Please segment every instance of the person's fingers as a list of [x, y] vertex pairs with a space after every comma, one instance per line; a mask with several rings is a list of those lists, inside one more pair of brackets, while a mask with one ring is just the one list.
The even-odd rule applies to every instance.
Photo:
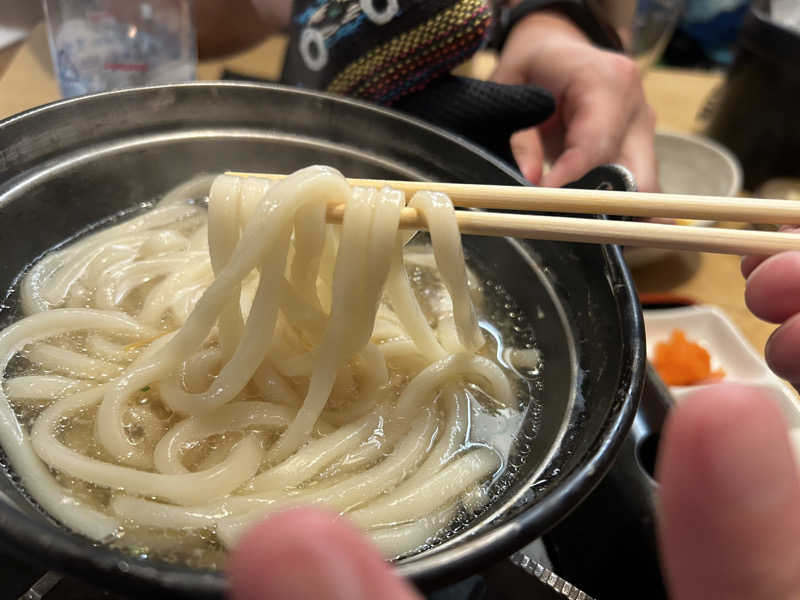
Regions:
[[658, 171], [654, 145], [655, 125], [655, 113], [649, 105], [644, 104], [640, 107], [629, 128], [623, 141], [619, 158], [615, 161], [629, 168], [633, 174], [637, 183], [640, 192], [658, 192], [660, 188], [658, 182]]
[[555, 160], [550, 170], [542, 179], [542, 185], [549, 187], [559, 187], [576, 180], [598, 165], [614, 161], [618, 156], [624, 132], [629, 121], [613, 98], [603, 89], [597, 89], [576, 100], [577, 105], [573, 107], [565, 105], [561, 113], [566, 132], [563, 151]]
[[800, 348], [800, 313], [790, 318], [781, 326], [773, 332], [767, 342], [765, 350], [765, 356], [767, 363], [771, 370], [797, 387], [800, 382], [800, 363], [797, 359]]
[[543, 185], [555, 187], [574, 181], [596, 166], [616, 160], [619, 156], [623, 140], [641, 106], [646, 105], [638, 71], [634, 62], [625, 56], [603, 53], [602, 71], [584, 67], [574, 73], [573, 79], [559, 99], [561, 116], [566, 132], [564, 140], [564, 151], [555, 161], [551, 170], [543, 179]]
[[420, 596], [385, 563], [379, 553], [353, 528], [333, 515], [310, 509], [297, 509], [272, 516], [250, 530], [232, 552], [228, 568], [233, 600], [303, 600], [310, 598], [317, 600], [371, 600], [375, 598], [390, 600], [419, 600]]
[[746, 280], [756, 267], [769, 257], [762, 255], [749, 255], [747, 256], [743, 256], [740, 263], [740, 268], [743, 276]]
[[800, 251], [787, 251], [773, 256], [763, 261], [750, 273], [746, 283], [745, 294], [745, 300], [748, 307], [756, 316], [770, 322], [780, 323], [800, 311]]
[[780, 600], [799, 597], [800, 590], [800, 480], [787, 433], [787, 426], [778, 408], [762, 389], [719, 384], [694, 394], [672, 412], [663, 433], [657, 475], [661, 485], [659, 525], [664, 572], [672, 597], [678, 600], [706, 600], [711, 597], [732, 600]]
[[511, 137], [510, 144], [514, 158], [523, 176], [529, 181], [534, 184], [539, 184], [542, 176], [543, 169], [544, 155], [542, 143], [538, 130], [535, 128], [530, 128], [516, 133]]
[[[742, 273], [745, 278], [748, 278], [754, 269], [768, 258], [768, 256], [754, 255], [742, 257], [740, 268]], [[800, 227], [787, 225], [781, 226], [780, 231], [786, 233], [800, 233]]]

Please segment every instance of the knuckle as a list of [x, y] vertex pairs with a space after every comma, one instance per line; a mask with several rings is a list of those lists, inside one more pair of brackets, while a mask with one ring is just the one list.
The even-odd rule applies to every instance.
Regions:
[[616, 76], [621, 82], [627, 86], [637, 86], [640, 82], [640, 77], [638, 68], [635, 62], [630, 58], [624, 55], [610, 52], [609, 57], [611, 67]]

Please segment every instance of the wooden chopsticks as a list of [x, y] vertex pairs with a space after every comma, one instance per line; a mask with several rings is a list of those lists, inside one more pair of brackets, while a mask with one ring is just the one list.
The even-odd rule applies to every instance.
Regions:
[[[445, 192], [458, 207], [527, 211], [702, 219], [780, 224], [800, 224], [800, 202], [796, 201], [570, 189], [357, 179], [348, 179], [350, 185], [380, 187], [388, 185], [410, 195], [419, 190]], [[606, 244], [737, 254], [770, 254], [791, 249], [800, 249], [800, 236], [788, 233], [697, 227], [640, 222], [624, 222], [582, 218], [469, 211], [456, 211], [460, 232], [467, 234]], [[401, 228], [426, 229], [425, 219], [412, 208], [404, 208], [401, 217]], [[332, 204], [328, 209], [328, 221], [341, 222], [345, 206]], [[228, 175], [281, 179], [282, 175], [229, 172]]]

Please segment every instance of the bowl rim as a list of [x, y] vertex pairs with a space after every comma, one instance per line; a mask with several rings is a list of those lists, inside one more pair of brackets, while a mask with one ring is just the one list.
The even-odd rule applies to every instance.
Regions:
[[[655, 139], [657, 143], [659, 138], [664, 139], [676, 140], [682, 142], [688, 142], [691, 144], [702, 147], [719, 156], [727, 168], [731, 180], [725, 193], [719, 195], [729, 197], [733, 197], [737, 195], [741, 192], [743, 184], [743, 170], [740, 162], [736, 156], [731, 150], [715, 140], [701, 134], [681, 132], [673, 130], [658, 128], [655, 133]], [[714, 220], [707, 223], [714, 223]]]

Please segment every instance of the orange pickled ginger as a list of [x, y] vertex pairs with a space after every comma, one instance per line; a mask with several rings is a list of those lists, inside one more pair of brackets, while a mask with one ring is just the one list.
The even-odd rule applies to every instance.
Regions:
[[693, 385], [723, 378], [725, 374], [721, 369], [712, 372], [710, 354], [698, 344], [687, 339], [685, 333], [678, 329], [674, 329], [668, 341], [660, 342], [656, 346], [652, 364], [666, 385], [679, 386]]

